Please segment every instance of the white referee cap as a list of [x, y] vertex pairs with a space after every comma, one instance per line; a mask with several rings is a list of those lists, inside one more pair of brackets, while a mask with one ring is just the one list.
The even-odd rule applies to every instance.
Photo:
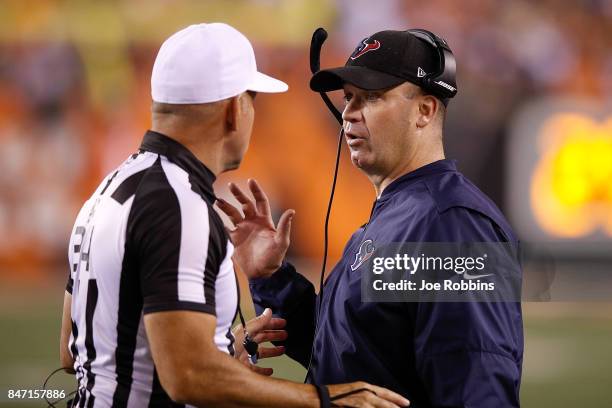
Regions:
[[224, 23], [195, 24], [179, 31], [168, 38], [162, 45], [154, 63], [151, 80], [152, 99], [157, 102], [175, 104], [192, 104], [213, 102], [236, 96], [247, 90], [270, 93], [285, 92], [288, 88], [287, 84], [257, 71], [255, 56], [252, 45], [246, 37], [234, 28]]

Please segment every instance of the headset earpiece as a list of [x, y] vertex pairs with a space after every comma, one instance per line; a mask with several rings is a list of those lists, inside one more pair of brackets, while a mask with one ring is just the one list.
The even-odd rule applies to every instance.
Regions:
[[425, 75], [421, 80], [423, 88], [445, 101], [455, 96], [457, 92], [456, 77], [456, 62], [454, 56], [447, 43], [444, 39], [437, 36], [428, 30], [420, 29], [412, 29], [406, 31], [423, 40], [433, 47], [436, 51], [438, 56], [438, 69]]

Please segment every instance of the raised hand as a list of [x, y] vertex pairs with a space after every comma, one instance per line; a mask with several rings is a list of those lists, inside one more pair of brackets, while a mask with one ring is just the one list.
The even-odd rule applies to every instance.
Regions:
[[[284, 341], [287, 337], [287, 333], [284, 329], [287, 320], [279, 318], [273, 318], [271, 309], [267, 308], [260, 316], [250, 320], [246, 323], [248, 333], [253, 340], [258, 344], [270, 341]], [[272, 375], [274, 369], [261, 367], [253, 365], [249, 362], [247, 351], [243, 348], [244, 333], [241, 323], [232, 330], [235, 339], [234, 348], [234, 356], [245, 365], [257, 373], [268, 376]], [[264, 347], [258, 347], [258, 359], [281, 356], [285, 351], [284, 346]]]
[[269, 277], [279, 268], [284, 258], [290, 242], [291, 221], [295, 213], [292, 209], [285, 211], [280, 218], [276, 227], [273, 222], [268, 198], [257, 182], [251, 178], [247, 183], [255, 201], [249, 197], [234, 183], [229, 184], [230, 191], [242, 206], [243, 215], [237, 208], [222, 199], [218, 199], [216, 203], [219, 209], [225, 213], [234, 225], [234, 229], [229, 231], [230, 238], [235, 248], [233, 259], [249, 278]]

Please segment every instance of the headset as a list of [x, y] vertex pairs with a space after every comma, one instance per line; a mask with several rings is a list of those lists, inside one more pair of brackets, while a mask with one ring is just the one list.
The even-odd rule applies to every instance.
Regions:
[[[456, 74], [456, 62], [454, 56], [447, 43], [444, 39], [425, 29], [412, 29], [407, 31], [428, 44], [435, 49], [438, 57], [438, 69], [421, 78], [420, 86], [433, 95], [440, 98], [445, 106], [457, 93]], [[324, 226], [324, 250], [319, 282], [319, 294], [316, 309], [315, 329], [312, 348], [305, 381], [307, 381], [310, 373], [313, 358], [315, 341], [320, 321], [324, 287], [324, 278], [328, 253], [328, 234], [329, 220], [336, 186], [339, 167], [339, 162], [344, 134], [342, 114], [334, 105], [325, 92], [319, 92], [320, 96], [329, 110], [341, 126], [339, 133], [334, 173], [327, 209]], [[312, 36], [310, 50], [310, 68], [313, 75], [320, 70], [320, 59], [322, 46], [328, 36], [327, 31], [321, 27], [315, 30]]]
[[438, 58], [438, 69], [425, 75], [421, 80], [421, 86], [434, 95], [439, 97], [443, 100], [447, 100], [453, 97], [457, 94], [456, 74], [456, 62], [454, 56], [447, 43], [444, 39], [425, 29], [412, 29], [406, 31], [429, 44], [436, 51]]

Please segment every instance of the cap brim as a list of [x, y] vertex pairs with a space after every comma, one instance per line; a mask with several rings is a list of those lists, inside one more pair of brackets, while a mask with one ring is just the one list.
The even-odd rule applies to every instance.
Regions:
[[407, 81], [406, 79], [361, 66], [346, 66], [337, 68], [322, 70], [313, 75], [310, 81], [310, 87], [313, 91], [320, 92], [327, 92], [342, 89], [345, 83], [349, 83], [362, 89], [369, 90], [375, 90], [389, 88], [400, 84]]
[[267, 93], [277, 93], [286, 92], [288, 89], [288, 85], [280, 80], [274, 78], [260, 72], [256, 72], [253, 80], [247, 89], [251, 91]]

